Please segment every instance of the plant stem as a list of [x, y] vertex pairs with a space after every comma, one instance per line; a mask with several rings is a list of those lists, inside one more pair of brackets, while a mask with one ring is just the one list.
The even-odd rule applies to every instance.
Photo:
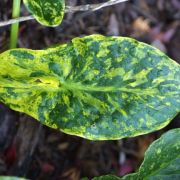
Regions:
[[[12, 24], [11, 27], [10, 43], [10, 49], [15, 48], [16, 48], [17, 44], [18, 35], [19, 27], [19, 23], [14, 23], [16, 24]], [[13, 7], [12, 18], [18, 18], [20, 14], [20, 8], [21, 0], [13, 0]]]

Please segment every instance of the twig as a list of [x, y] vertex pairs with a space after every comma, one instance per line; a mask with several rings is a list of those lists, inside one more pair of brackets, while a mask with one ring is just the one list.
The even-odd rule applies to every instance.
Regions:
[[31, 20], [35, 18], [31, 15], [30, 16], [26, 16], [18, 18], [12, 19], [2, 22], [0, 22], [0, 27], [6, 26], [12, 24], [19, 22], [21, 22]]
[[66, 8], [65, 12], [72, 13], [79, 11], [95, 11], [105, 7], [114, 5], [120, 3], [127, 1], [129, 0], [111, 0], [104, 3], [94, 4], [92, 4], [82, 5], [73, 7], [71, 6], [66, 6]]
[[[128, 1], [129, 0], [110, 0], [110, 1], [103, 3], [95, 4], [91, 4], [76, 6], [72, 7], [74, 6], [66, 6], [65, 12], [68, 13], [72, 13], [80, 11], [95, 11], [105, 7], [114, 5], [120, 3]], [[6, 26], [12, 24], [25, 21], [36, 19], [31, 15], [28, 16], [25, 16], [13, 19], [8, 20], [6, 21], [0, 22], [0, 27]]]

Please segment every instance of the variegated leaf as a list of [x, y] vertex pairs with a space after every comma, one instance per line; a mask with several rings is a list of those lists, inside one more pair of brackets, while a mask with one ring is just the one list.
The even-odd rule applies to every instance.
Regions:
[[144, 160], [138, 172], [133, 174], [128, 175], [123, 178], [125, 180], [132, 180], [136, 179], [139, 180], [143, 179], [152, 180], [176, 180], [180, 179], [180, 128], [172, 130], [171, 130], [163, 135], [157, 140], [151, 144], [147, 151], [146, 151]]
[[28, 10], [31, 12], [38, 22], [46, 26], [58, 26], [61, 22], [63, 18], [65, 9], [65, 0], [24, 0], [24, 3]]
[[117, 176], [111, 175], [103, 175], [105, 176], [96, 177], [91, 180], [121, 180], [123, 179]]
[[121, 180], [119, 179], [128, 180], [176, 180], [180, 179], [180, 132], [180, 128], [172, 130], [171, 130], [163, 135], [157, 140], [152, 143], [146, 152], [144, 160], [138, 172], [136, 173], [130, 174], [121, 178], [116, 176], [110, 175], [109, 175], [93, 178], [93, 180]]
[[27, 113], [42, 123], [54, 128], [59, 129], [66, 133], [96, 140], [113, 139], [118, 139], [126, 137], [130, 137], [151, 132], [162, 128], [167, 125], [180, 110], [180, 66], [158, 50], [148, 45], [129, 38], [119, 37], [106, 37], [99, 35], [93, 35], [82, 38], [76, 38], [70, 43], [43, 50], [16, 49], [7, 51], [0, 55], [0, 101], [8, 105], [15, 110]]
[[17, 177], [9, 176], [0, 176], [0, 180], [28, 180], [26, 179]]

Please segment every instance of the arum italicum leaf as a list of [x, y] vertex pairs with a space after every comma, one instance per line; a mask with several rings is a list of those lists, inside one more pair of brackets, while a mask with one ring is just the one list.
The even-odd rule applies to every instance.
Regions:
[[135, 136], [160, 129], [167, 125], [180, 110], [180, 66], [160, 51], [148, 45], [129, 38], [119, 37], [106, 37], [99, 35], [92, 35], [81, 38], [74, 38], [70, 43], [43, 50], [15, 49], [4, 52], [0, 56], [0, 101], [10, 106], [12, 109], [26, 113], [45, 124], [51, 127], [59, 129], [66, 133], [83, 137], [89, 139], [97, 140], [112, 139], [117, 139]]
[[24, 3], [27, 8], [33, 15], [36, 19], [37, 21], [43, 25], [48, 26], [58, 26], [61, 22], [63, 18], [65, 9], [65, 0], [24, 0]]
[[123, 179], [117, 176], [111, 175], [103, 175], [105, 176], [96, 177], [91, 180], [121, 180]]
[[171, 180], [180, 179], [180, 128], [172, 130], [171, 130], [164, 134], [157, 140], [151, 144], [147, 151], [146, 151], [144, 160], [137, 173], [132, 174], [128, 175], [123, 178], [125, 180], [132, 180], [136, 179], [139, 180], [143, 179], [152, 180]]
[[110, 175], [103, 176], [94, 178], [93, 180], [123, 180], [176, 180], [180, 179], [180, 132], [180, 128], [172, 130], [164, 134], [157, 140], [152, 143], [146, 152], [144, 160], [137, 173], [130, 174], [122, 178]]
[[17, 177], [9, 176], [0, 176], [0, 180], [28, 180], [26, 179]]

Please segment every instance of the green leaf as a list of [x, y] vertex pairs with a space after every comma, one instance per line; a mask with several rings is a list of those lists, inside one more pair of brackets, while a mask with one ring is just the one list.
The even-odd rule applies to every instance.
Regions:
[[128, 175], [122, 178], [125, 180], [135, 180], [133, 179], [139, 180], [143, 179], [148, 180], [171, 180], [180, 179], [180, 128], [172, 130], [171, 130], [164, 134], [157, 140], [151, 144], [147, 151], [146, 151], [144, 160], [138, 172], [133, 174]]
[[0, 101], [6, 104], [15, 110], [26, 113], [38, 120], [42, 123], [54, 128], [59, 129], [66, 133], [79, 136], [93, 140], [117, 139], [135, 136], [151, 132], [162, 128], [167, 125], [180, 110], [180, 66], [158, 50], [148, 45], [129, 38], [119, 37], [106, 37], [99, 35], [93, 35], [82, 38], [75, 38], [70, 43], [43, 50], [16, 49], [7, 51], [0, 55]]
[[25, 180], [27, 179], [17, 177], [9, 176], [0, 176], [0, 180]]
[[105, 176], [96, 177], [91, 180], [122, 180], [122, 178], [112, 175], [103, 175]]
[[119, 179], [128, 180], [171, 180], [180, 179], [180, 140], [179, 142], [180, 136], [180, 128], [176, 129], [174, 129], [169, 131], [161, 136], [162, 137], [152, 143], [146, 152], [144, 160], [137, 173], [130, 174], [125, 176], [122, 178], [115, 176], [111, 175], [107, 175], [93, 178], [93, 180], [121, 180]]
[[24, 0], [24, 3], [27, 8], [33, 15], [36, 19], [37, 21], [43, 25], [48, 26], [58, 26], [61, 22], [63, 18], [65, 9], [65, 0]]

